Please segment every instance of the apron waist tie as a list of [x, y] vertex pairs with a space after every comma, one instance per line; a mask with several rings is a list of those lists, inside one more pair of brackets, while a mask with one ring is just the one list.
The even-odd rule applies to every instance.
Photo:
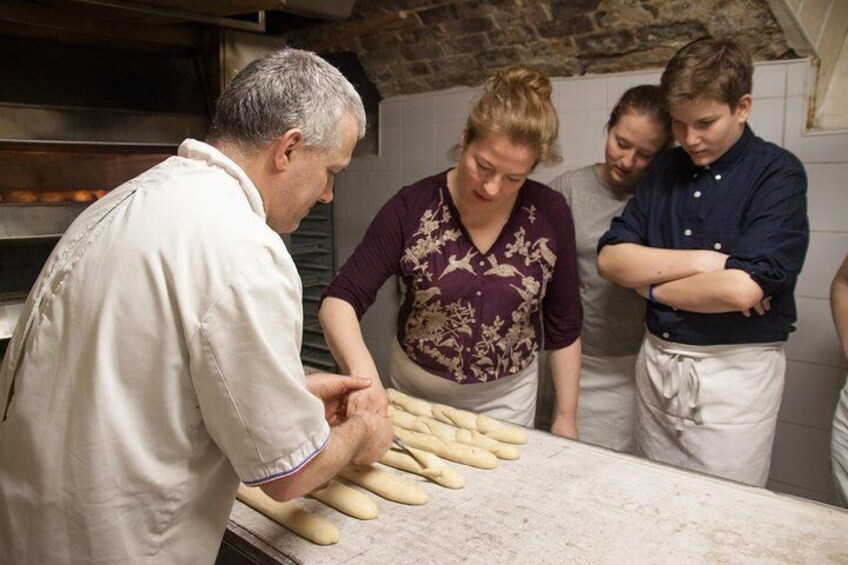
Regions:
[[676, 418], [676, 429], [681, 432], [684, 428], [684, 420], [690, 419], [699, 425], [703, 424], [703, 418], [700, 412], [700, 379], [693, 358], [680, 353], [665, 354], [668, 358], [667, 369], [662, 371], [662, 396], [669, 401], [674, 401], [676, 408], [673, 412]]

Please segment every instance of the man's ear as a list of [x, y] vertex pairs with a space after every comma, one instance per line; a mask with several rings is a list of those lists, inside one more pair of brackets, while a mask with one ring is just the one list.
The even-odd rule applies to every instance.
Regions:
[[285, 132], [277, 141], [274, 150], [274, 160], [276, 167], [280, 170], [286, 169], [289, 165], [295, 153], [303, 148], [303, 131], [297, 128], [293, 128]]
[[746, 123], [749, 117], [752, 107], [752, 98], [751, 94], [744, 94], [739, 100], [736, 107], [736, 114], [741, 124], [742, 123]]

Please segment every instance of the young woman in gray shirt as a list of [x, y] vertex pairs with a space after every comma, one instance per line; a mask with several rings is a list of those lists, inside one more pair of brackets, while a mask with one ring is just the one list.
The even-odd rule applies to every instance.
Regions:
[[597, 269], [597, 242], [608, 229], [613, 217], [620, 215], [657, 153], [672, 143], [670, 118], [663, 108], [658, 85], [639, 85], [626, 91], [613, 109], [606, 127], [607, 137], [604, 162], [569, 171], [556, 178], [550, 186], [563, 193], [572, 211], [575, 225], [580, 295], [584, 314], [582, 334], [583, 347], [577, 424], [581, 440], [620, 451], [632, 452], [634, 447], [635, 391], [634, 365], [644, 332], [645, 301], [634, 292], [601, 278]]

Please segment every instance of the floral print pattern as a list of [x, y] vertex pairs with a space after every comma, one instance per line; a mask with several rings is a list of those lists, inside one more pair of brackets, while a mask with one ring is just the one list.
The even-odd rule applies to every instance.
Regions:
[[[490, 250], [483, 255], [471, 242], [444, 198], [448, 190], [442, 189], [437, 203], [422, 214], [418, 227], [406, 244], [401, 260], [402, 277], [412, 297], [410, 311], [405, 321], [403, 348], [409, 357], [423, 366], [436, 366], [459, 383], [490, 381], [520, 372], [536, 358], [541, 342], [534, 319], [538, 314], [557, 260], [549, 245], [550, 238], [529, 236], [526, 227], [536, 223], [537, 211], [534, 205], [518, 208]], [[500, 301], [497, 308], [491, 308], [492, 295]], [[503, 302], [509, 303], [508, 315], [504, 314]], [[495, 314], [487, 318], [487, 313], [495, 310]]]

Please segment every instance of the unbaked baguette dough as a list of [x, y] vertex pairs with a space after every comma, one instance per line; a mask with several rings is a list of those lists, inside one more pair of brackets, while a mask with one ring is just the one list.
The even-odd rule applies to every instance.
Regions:
[[321, 545], [330, 545], [339, 542], [339, 531], [332, 523], [321, 517], [303, 510], [290, 502], [281, 503], [274, 500], [257, 487], [248, 487], [242, 484], [238, 488], [237, 499], [250, 506], [291, 531], [314, 543]]
[[423, 418], [427, 418], [424, 416], [417, 416], [407, 412], [395, 405], [390, 404], [387, 408], [387, 414], [390, 420], [396, 425], [405, 429], [410, 429], [414, 430], [418, 421]]
[[395, 426], [395, 435], [408, 446], [430, 452], [449, 460], [483, 469], [493, 469], [497, 467], [497, 457], [490, 452], [474, 446], [453, 441], [447, 441], [429, 434], [408, 430]]
[[505, 427], [493, 430], [484, 433], [485, 436], [502, 442], [518, 445], [527, 444], [528, 438], [526, 431], [518, 428], [510, 427]]
[[432, 416], [432, 405], [423, 400], [409, 396], [390, 387], [386, 390], [388, 402], [411, 414], [418, 416]]
[[392, 474], [370, 466], [350, 465], [342, 470], [338, 475], [343, 478], [356, 484], [386, 499], [403, 504], [412, 505], [422, 505], [426, 503], [428, 498], [426, 492], [420, 487]]
[[488, 416], [454, 408], [443, 404], [433, 404], [418, 398], [412, 397], [389, 387], [386, 392], [389, 403], [406, 412], [418, 416], [430, 417], [445, 423], [461, 428], [476, 431], [495, 440], [513, 444], [525, 444], [527, 440], [527, 432], [520, 428], [507, 425], [495, 419]]
[[416, 416], [403, 411], [395, 406], [388, 406], [388, 416], [395, 425], [404, 429], [430, 434], [446, 441], [452, 441], [479, 447], [491, 452], [500, 459], [509, 460], [517, 460], [520, 456], [520, 451], [516, 446], [504, 444], [477, 431], [454, 427], [435, 419], [424, 416]]
[[445, 487], [455, 489], [463, 488], [465, 484], [464, 477], [456, 470], [450, 467], [436, 455], [425, 451], [407, 447], [407, 449], [415, 453], [414, 457], [408, 453], [394, 448], [386, 452], [379, 461], [384, 464], [405, 471], [423, 476]]
[[507, 460], [516, 460], [520, 458], [521, 452], [519, 448], [509, 442], [503, 443], [491, 437], [472, 430], [458, 429], [456, 432], [456, 441], [480, 447], [491, 452], [500, 459]]
[[488, 437], [496, 440], [514, 444], [524, 444], [528, 441], [526, 431], [516, 427], [509, 426], [495, 419], [485, 415], [481, 415], [440, 404], [436, 404], [431, 407], [432, 417], [440, 421], [465, 429], [477, 431]]
[[327, 485], [312, 492], [308, 495], [350, 516], [363, 520], [368, 520], [376, 518], [378, 514], [378, 508], [375, 502], [365, 494], [335, 480], [330, 480]]

